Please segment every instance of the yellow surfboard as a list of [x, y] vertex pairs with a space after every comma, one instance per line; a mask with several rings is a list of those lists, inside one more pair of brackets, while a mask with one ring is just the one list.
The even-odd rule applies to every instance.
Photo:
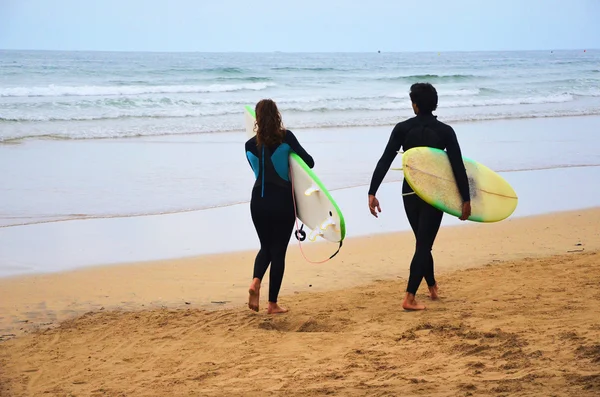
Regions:
[[[431, 205], [449, 214], [459, 217], [462, 212], [462, 201], [446, 151], [429, 147], [415, 147], [403, 153], [402, 164], [405, 179], [418, 196]], [[469, 181], [472, 215], [467, 219], [477, 222], [496, 222], [505, 219], [511, 215], [517, 207], [518, 197], [510, 184], [499, 175], [487, 167], [473, 160], [463, 157], [463, 160]]]

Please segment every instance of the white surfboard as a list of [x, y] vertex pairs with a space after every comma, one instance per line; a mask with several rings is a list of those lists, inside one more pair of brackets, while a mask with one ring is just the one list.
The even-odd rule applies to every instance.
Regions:
[[[312, 242], [319, 236], [331, 242], [341, 242], [345, 237], [345, 222], [341, 211], [329, 192], [317, 176], [297, 154], [292, 152], [290, 156], [291, 180], [293, 184], [298, 219], [313, 232], [309, 234], [309, 238]], [[255, 113], [252, 107], [246, 105], [244, 114], [246, 131], [249, 138], [255, 136]]]

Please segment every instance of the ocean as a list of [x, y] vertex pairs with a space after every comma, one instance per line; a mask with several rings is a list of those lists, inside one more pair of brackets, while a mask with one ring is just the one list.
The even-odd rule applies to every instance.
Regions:
[[[118, 218], [190, 212], [248, 202], [253, 176], [244, 156], [243, 107], [268, 97], [278, 102], [286, 127], [293, 130], [316, 161], [315, 171], [331, 190], [367, 185], [394, 123], [413, 115], [408, 94], [412, 82], [432, 82], [440, 94], [438, 117], [454, 126], [465, 154], [500, 172], [516, 172], [539, 169], [600, 166], [600, 153], [596, 147], [600, 110], [600, 50], [580, 51], [413, 53], [156, 53], [0, 51], [0, 228], [16, 228], [32, 224], [74, 221], [95, 218]], [[385, 181], [400, 181], [403, 173], [391, 170]]]
[[264, 98], [272, 98], [278, 103], [288, 128], [313, 128], [390, 125], [411, 114], [408, 92], [411, 83], [427, 81], [435, 85], [440, 95], [440, 113], [448, 122], [498, 119], [600, 114], [600, 51], [573, 51], [412, 53], [261, 53], [155, 53], [0, 51], [0, 141], [9, 142], [32, 138], [59, 139], [88, 139], [174, 135], [236, 131], [241, 129], [241, 108]]

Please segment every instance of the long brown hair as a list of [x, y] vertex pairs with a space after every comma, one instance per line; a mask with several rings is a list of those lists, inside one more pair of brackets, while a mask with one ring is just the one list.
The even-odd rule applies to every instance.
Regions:
[[263, 99], [257, 103], [255, 108], [256, 120], [255, 130], [256, 128], [257, 145], [259, 146], [263, 144], [267, 146], [273, 146], [283, 142], [285, 135], [285, 129], [283, 125], [280, 113], [274, 101], [270, 99]]

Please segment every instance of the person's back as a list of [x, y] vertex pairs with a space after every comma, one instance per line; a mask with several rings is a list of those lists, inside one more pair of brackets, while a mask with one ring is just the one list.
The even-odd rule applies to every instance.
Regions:
[[310, 168], [314, 167], [314, 162], [312, 158], [302, 147], [293, 133], [285, 129], [282, 141], [259, 145], [257, 136], [252, 137], [245, 143], [246, 157], [254, 172], [256, 180], [253, 188], [261, 187], [261, 197], [264, 197], [266, 185], [272, 185], [284, 188], [291, 188], [289, 176], [289, 156], [292, 151], [298, 154], [307, 164]]
[[452, 145], [452, 136], [454, 133], [452, 127], [438, 120], [436, 116], [430, 114], [428, 115], [418, 115], [399, 123], [399, 132], [405, 134], [402, 146], [402, 150], [406, 151], [414, 147], [425, 146], [437, 148], [443, 150], [447, 149], [448, 145]]

